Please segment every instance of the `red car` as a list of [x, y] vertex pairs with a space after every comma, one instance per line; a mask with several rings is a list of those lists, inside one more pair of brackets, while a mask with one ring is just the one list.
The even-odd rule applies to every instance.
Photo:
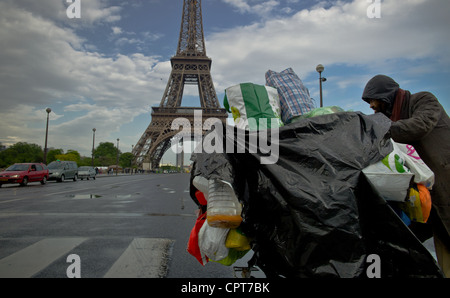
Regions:
[[17, 163], [7, 168], [4, 172], [0, 172], [0, 188], [3, 184], [14, 183], [20, 183], [20, 185], [25, 186], [30, 182], [39, 182], [44, 185], [48, 181], [49, 172], [45, 164], [39, 163]]

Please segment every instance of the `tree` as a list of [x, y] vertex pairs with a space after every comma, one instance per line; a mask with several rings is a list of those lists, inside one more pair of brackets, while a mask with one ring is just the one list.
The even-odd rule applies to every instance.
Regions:
[[96, 163], [96, 164], [105, 166], [114, 165], [117, 163], [117, 156], [118, 152], [120, 154], [120, 150], [118, 151], [118, 150], [113, 143], [109, 142], [103, 142], [105, 143], [100, 143], [94, 151], [94, 155]]
[[132, 153], [128, 152], [121, 154], [119, 158], [119, 165], [123, 168], [130, 168], [133, 166], [132, 161], [133, 163], [134, 156]]
[[81, 159], [80, 153], [74, 150], [68, 150], [66, 154], [62, 154], [58, 155], [55, 156], [57, 160], [68, 161], [74, 161], [78, 164], [80, 163]]
[[[79, 163], [78, 162], [78, 166], [91, 166], [92, 164], [92, 157], [90, 157], [82, 156]], [[94, 165], [95, 167], [95, 162]]]
[[25, 142], [19, 142], [0, 152], [0, 167], [6, 167], [15, 163], [34, 162], [43, 162], [43, 150], [39, 145], [35, 144], [29, 144]]
[[55, 156], [64, 154], [64, 153], [63, 149], [52, 149], [47, 152], [47, 163], [49, 163], [58, 159]]

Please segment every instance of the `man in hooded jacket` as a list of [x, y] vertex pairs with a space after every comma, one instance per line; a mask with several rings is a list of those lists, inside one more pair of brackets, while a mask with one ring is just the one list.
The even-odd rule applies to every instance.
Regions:
[[392, 139], [397, 142], [412, 145], [422, 159], [435, 174], [435, 183], [431, 191], [432, 205], [433, 206], [429, 220], [433, 230], [436, 253], [439, 264], [446, 277], [450, 277], [450, 119], [442, 106], [434, 95], [428, 92], [421, 92], [414, 94], [400, 88], [398, 83], [388, 76], [382, 75], [377, 75], [368, 82], [363, 92], [362, 99], [367, 102], [374, 111], [382, 113], [392, 120], [390, 131]]

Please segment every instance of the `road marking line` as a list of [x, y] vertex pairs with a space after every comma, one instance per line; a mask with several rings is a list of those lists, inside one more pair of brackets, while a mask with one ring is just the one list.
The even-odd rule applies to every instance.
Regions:
[[167, 266], [168, 251], [174, 240], [166, 239], [140, 238], [135, 238], [118, 260], [113, 264], [109, 271], [105, 274], [104, 278], [156, 278], [165, 277]]
[[15, 199], [4, 201], [0, 201], [0, 204], [11, 202], [24, 200], [28, 198], [17, 198], [19, 199]]
[[57, 259], [63, 256], [86, 240], [88, 238], [46, 238], [11, 255], [0, 260], [0, 278], [29, 278], [44, 269]]

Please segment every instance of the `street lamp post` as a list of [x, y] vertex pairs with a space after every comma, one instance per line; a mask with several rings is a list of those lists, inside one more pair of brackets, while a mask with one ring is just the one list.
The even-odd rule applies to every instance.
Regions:
[[94, 152], [95, 148], [94, 150], [95, 146], [94, 148], [95, 140], [95, 136], [96, 128], [93, 128], [93, 139], [92, 154], [92, 167], [94, 167]]
[[49, 113], [52, 111], [51, 108], [47, 108], [46, 110], [47, 114], [46, 133], [45, 138], [44, 157], [43, 160], [44, 164], [47, 164], [47, 150], [48, 152], [47, 146], [48, 134], [49, 118]]
[[[134, 171], [133, 167], [133, 163], [131, 160], [130, 165], [130, 169], [132, 175], [133, 173], [133, 169]], [[133, 153], [134, 147], [134, 145], [131, 145], [132, 148], [131, 153]]]
[[116, 176], [118, 175], [118, 171], [119, 155], [119, 138], [117, 138], [117, 153], [116, 168]]
[[322, 86], [322, 82], [324, 82], [328, 79], [324, 78], [322, 78], [321, 74], [324, 70], [324, 66], [322, 64], [318, 64], [320, 65], [317, 65], [316, 70], [319, 74], [320, 93], [320, 107], [323, 107], [323, 99]]

